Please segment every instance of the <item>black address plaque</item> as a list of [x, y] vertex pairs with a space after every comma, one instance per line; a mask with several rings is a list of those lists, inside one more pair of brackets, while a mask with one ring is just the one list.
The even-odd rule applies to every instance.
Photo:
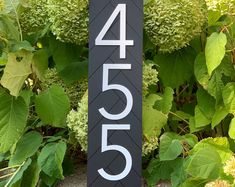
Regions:
[[88, 187], [141, 187], [141, 158], [142, 136], [142, 62], [143, 22], [143, 0], [90, 0], [89, 10], [90, 14], [90, 25], [89, 30], [90, 34], [89, 45], [89, 109], [88, 113], [89, 133], [88, 142], [89, 140], [88, 153]]

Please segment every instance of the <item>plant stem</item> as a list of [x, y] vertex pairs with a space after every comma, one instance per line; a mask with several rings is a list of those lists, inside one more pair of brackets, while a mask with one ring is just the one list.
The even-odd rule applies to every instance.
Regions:
[[8, 187], [11, 182], [14, 178], [17, 173], [18, 173], [21, 168], [25, 163], [24, 161], [14, 173], [7, 183], [4, 187]]
[[189, 125], [189, 122], [178, 115], [177, 114], [170, 111], [169, 113], [175, 116], [183, 121], [187, 124]]
[[11, 169], [20, 167], [20, 165], [14, 165], [16, 166], [12, 166], [0, 169], [0, 173], [1, 172]]
[[235, 51], [235, 48], [228, 50], [226, 50], [226, 53], [229, 53]]
[[0, 176], [0, 179], [3, 179], [11, 176], [15, 173], [11, 173], [6, 175]]

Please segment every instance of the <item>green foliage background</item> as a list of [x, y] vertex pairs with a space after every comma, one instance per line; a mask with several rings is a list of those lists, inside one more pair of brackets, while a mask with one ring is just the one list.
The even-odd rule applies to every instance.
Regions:
[[[152, 187], [162, 180], [170, 181], [173, 187], [226, 187], [235, 186], [235, 85], [235, 0], [157, 0], [145, 0], [144, 5], [143, 98], [143, 175], [147, 184]], [[9, 187], [33, 187], [37, 186], [48, 187], [56, 186], [57, 182], [73, 172], [71, 168], [78, 160], [86, 161], [87, 139], [87, 80], [88, 58], [88, 0], [0, 0], [0, 177], [0, 186]]]

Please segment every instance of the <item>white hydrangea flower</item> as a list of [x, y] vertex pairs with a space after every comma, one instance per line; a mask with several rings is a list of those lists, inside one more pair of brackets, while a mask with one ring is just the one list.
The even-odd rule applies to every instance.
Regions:
[[225, 174], [230, 175], [232, 175], [235, 179], [235, 157], [233, 157], [225, 163], [224, 170]]
[[205, 23], [207, 19], [207, 13], [206, 6], [204, 0], [182, 0], [178, 1], [172, 0], [153, 0], [145, 5], [144, 11], [145, 17], [144, 16], [145, 25], [145, 29], [147, 34], [152, 42], [159, 47], [159, 50], [163, 52], [172, 52], [176, 50], [180, 49], [188, 45], [191, 40], [202, 32], [202, 28]]
[[71, 131], [75, 133], [75, 136], [82, 149], [82, 151], [86, 152], [87, 150], [88, 144], [87, 140], [88, 128], [88, 92], [85, 93], [85, 94], [78, 105], [78, 109], [77, 111], [71, 110], [67, 117], [67, 124]]
[[63, 42], [75, 43], [76, 44], [80, 45], [85, 43], [88, 42], [88, 19], [89, 21], [88, 14], [88, 0], [48, 0], [48, 9], [49, 19], [52, 25], [51, 26], [51, 30], [54, 35], [56, 35], [57, 39]]
[[47, 0], [26, 0], [19, 8], [18, 12], [21, 26], [23, 32], [27, 34], [31, 34], [42, 30], [46, 27], [47, 24], [49, 24], [48, 20], [47, 7]]
[[217, 181], [213, 181], [206, 184], [205, 187], [232, 187], [232, 185], [230, 185], [227, 181], [221, 180], [215, 180]]
[[143, 67], [143, 96], [146, 96], [148, 93], [148, 87], [151, 85], [156, 85], [158, 81], [157, 75], [158, 77], [158, 72], [153, 68], [153, 64], [144, 64]]
[[228, 14], [232, 13], [235, 14], [235, 0], [206, 0], [206, 4], [207, 4], [209, 10], [216, 11], [222, 12], [220, 13], [222, 14]]

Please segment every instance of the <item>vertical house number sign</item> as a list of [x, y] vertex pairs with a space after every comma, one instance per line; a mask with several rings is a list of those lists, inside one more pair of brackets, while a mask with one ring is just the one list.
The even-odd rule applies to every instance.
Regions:
[[141, 158], [142, 136], [142, 47], [143, 35], [142, 31], [143, 13], [143, 0], [90, 0], [90, 5], [89, 9], [90, 15], [90, 24], [89, 31], [90, 35], [89, 48], [89, 109], [88, 114], [89, 132], [88, 139], [89, 143], [88, 150], [88, 187], [141, 187]]

